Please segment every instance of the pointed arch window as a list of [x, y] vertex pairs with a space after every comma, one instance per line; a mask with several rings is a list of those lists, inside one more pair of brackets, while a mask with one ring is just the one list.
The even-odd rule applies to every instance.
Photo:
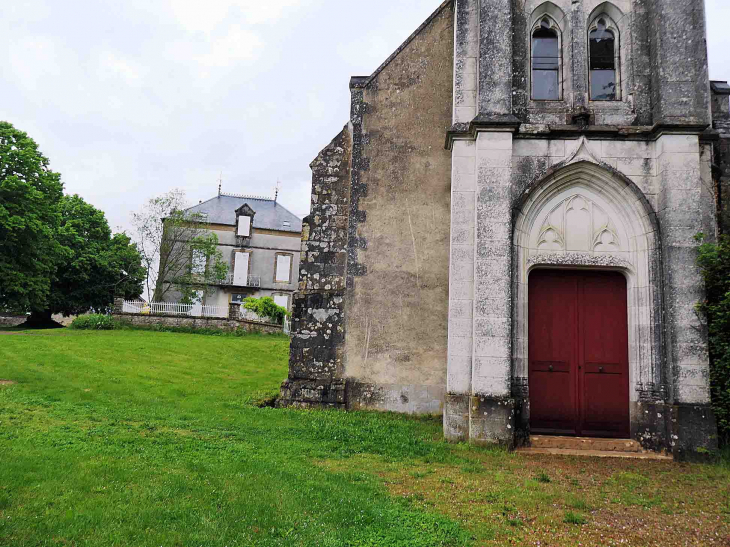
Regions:
[[589, 32], [590, 96], [591, 101], [612, 101], [619, 100], [619, 63], [618, 30], [607, 15], [602, 15], [597, 18], [591, 26]]
[[543, 17], [533, 29], [531, 38], [532, 100], [561, 100], [561, 75], [560, 34], [558, 29], [549, 17]]

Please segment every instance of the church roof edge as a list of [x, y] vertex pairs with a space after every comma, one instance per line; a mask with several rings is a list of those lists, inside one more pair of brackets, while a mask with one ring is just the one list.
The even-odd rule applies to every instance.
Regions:
[[353, 76], [350, 81], [350, 89], [354, 89], [363, 88], [370, 84], [413, 40], [447, 7], [453, 4], [455, 0], [444, 0], [440, 6], [396, 49], [370, 76]]

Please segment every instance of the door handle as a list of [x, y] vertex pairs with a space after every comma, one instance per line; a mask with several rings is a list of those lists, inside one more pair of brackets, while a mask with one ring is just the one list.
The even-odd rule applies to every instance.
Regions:
[[549, 365], [548, 370], [550, 372], [554, 371], [553, 370], [553, 365]]
[[598, 370], [599, 373], [603, 373], [604, 371], [604, 367], [599, 367]]

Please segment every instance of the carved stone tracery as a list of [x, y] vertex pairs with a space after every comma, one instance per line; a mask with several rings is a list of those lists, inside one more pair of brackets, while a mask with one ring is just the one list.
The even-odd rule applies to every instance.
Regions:
[[536, 248], [541, 252], [566, 251], [583, 251], [614, 252], [622, 250], [620, 240], [615, 224], [605, 210], [592, 200], [577, 192], [563, 201], [551, 210], [542, 225]]

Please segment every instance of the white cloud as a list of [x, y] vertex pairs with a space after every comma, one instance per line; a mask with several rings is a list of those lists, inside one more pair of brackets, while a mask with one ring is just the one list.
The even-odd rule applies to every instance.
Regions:
[[148, 72], [145, 66], [131, 59], [113, 51], [104, 51], [98, 57], [98, 75], [101, 80], [110, 80], [121, 81], [129, 86], [138, 87], [142, 84], [144, 78]]
[[45, 85], [52, 85], [54, 79], [60, 77], [65, 63], [61, 61], [64, 52], [61, 44], [48, 36], [27, 36], [14, 43], [9, 44], [9, 55], [10, 65], [18, 82], [28, 89], [39, 90]]
[[251, 61], [259, 58], [264, 44], [260, 37], [254, 32], [243, 28], [239, 25], [231, 25], [227, 30], [226, 34], [219, 38], [215, 38], [209, 42], [206, 52], [192, 57], [197, 61], [205, 66], [225, 67], [240, 62]]
[[213, 33], [225, 21], [231, 19], [246, 25], [257, 25], [275, 22], [291, 13], [312, 3], [312, 0], [269, 0], [265, 1], [257, 0], [208, 0], [204, 2], [197, 0], [169, 0], [168, 7], [178, 24], [191, 33]]

